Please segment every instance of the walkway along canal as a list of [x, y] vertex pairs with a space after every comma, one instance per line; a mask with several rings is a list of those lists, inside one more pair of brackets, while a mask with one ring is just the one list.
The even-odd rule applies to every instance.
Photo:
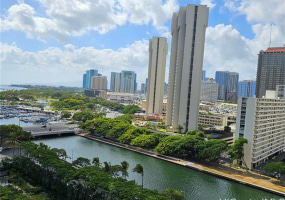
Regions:
[[126, 161], [130, 164], [128, 180], [134, 180], [139, 184], [141, 184], [141, 179], [140, 175], [132, 172], [132, 170], [138, 162], [143, 165], [145, 173], [144, 180], [144, 185], [146, 188], [155, 189], [161, 191], [167, 188], [172, 188], [180, 191], [185, 195], [187, 199], [238, 199], [243, 200], [252, 199], [282, 199], [281, 196], [270, 193], [241, 184], [219, 178], [181, 166], [140, 154], [134, 152], [81, 137], [75, 136], [68, 137], [60, 137], [33, 141], [36, 143], [42, 142], [53, 148], [64, 148], [70, 157], [69, 161], [75, 160], [78, 157], [85, 157], [91, 159], [95, 157], [99, 157], [101, 162], [107, 161], [114, 165], [118, 164], [122, 161]]

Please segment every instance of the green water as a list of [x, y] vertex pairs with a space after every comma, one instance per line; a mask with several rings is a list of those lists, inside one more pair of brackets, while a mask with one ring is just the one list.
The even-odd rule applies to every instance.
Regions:
[[144, 187], [161, 191], [165, 189], [170, 188], [178, 190], [185, 194], [186, 199], [193, 200], [205, 199], [214, 200], [250, 200], [268, 200], [266, 199], [275, 200], [285, 200], [285, 197], [281, 197], [270, 193], [259, 190], [240, 184], [226, 180], [225, 180], [177, 165], [146, 156], [123, 149], [101, 143], [77, 136], [72, 136], [68, 137], [61, 137], [49, 139], [37, 140], [33, 142], [38, 143], [42, 142], [53, 148], [64, 148], [71, 158], [70, 161], [75, 159], [78, 157], [85, 157], [91, 159], [95, 157], [99, 157], [101, 162], [107, 161], [114, 165], [115, 164], [120, 164], [120, 162], [125, 160], [130, 164], [129, 169], [129, 180], [134, 180], [139, 184], [141, 184], [141, 175], [132, 172], [132, 170], [138, 162], [143, 165], [145, 174], [144, 179]]

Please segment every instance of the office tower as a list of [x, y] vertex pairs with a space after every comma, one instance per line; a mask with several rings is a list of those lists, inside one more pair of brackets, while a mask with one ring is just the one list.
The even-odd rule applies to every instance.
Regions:
[[110, 86], [110, 90], [114, 92], [119, 92], [120, 88], [120, 73], [115, 72], [111, 72], [111, 79]]
[[87, 88], [86, 79], [87, 75], [85, 74], [87, 73], [83, 74], [83, 89], [86, 89]]
[[148, 86], [146, 98], [146, 113], [148, 114], [152, 113], [153, 114], [162, 114], [162, 110], [164, 90], [165, 71], [166, 63], [166, 58], [168, 50], [168, 48], [167, 39], [162, 37], [153, 37], [149, 42], [149, 57], [148, 80]]
[[168, 94], [167, 113], [166, 122], [168, 126], [171, 126], [176, 129], [181, 126], [183, 132], [190, 130], [197, 130], [199, 108], [200, 94], [201, 81], [203, 61], [205, 34], [206, 28], [208, 25], [208, 20], [209, 8], [204, 5], [188, 5], [185, 7], [181, 7], [178, 13], [174, 13], [172, 18], [171, 31], [172, 36], [171, 49], [168, 89]]
[[245, 80], [238, 82], [238, 97], [254, 97], [256, 88], [256, 80]]
[[259, 98], [263, 97], [265, 94], [266, 90], [275, 90], [277, 85], [285, 85], [285, 47], [278, 47], [274, 48], [268, 48], [268, 49], [264, 51], [260, 51], [259, 55], [258, 56], [258, 64], [256, 82], [256, 97]]
[[136, 88], [136, 75], [134, 71], [122, 71], [121, 74], [120, 88], [120, 92], [129, 93], [134, 93]]
[[207, 81], [206, 76], [206, 71], [204, 70], [202, 70], [202, 76], [201, 80], [203, 81]]
[[96, 90], [106, 90], [107, 88], [107, 77], [105, 76], [93, 76], [91, 79], [91, 83], [90, 88]]
[[259, 165], [264, 162], [270, 157], [276, 154], [283, 152], [285, 145], [285, 104], [285, 100], [272, 99], [258, 98], [248, 98], [240, 97], [238, 100], [238, 104], [235, 135], [235, 140], [239, 138], [244, 138], [248, 140], [247, 144], [244, 144], [244, 159], [248, 168], [251, 169]]
[[237, 99], [237, 94], [236, 94], [238, 90], [238, 84], [239, 74], [235, 72], [223, 71], [216, 71], [215, 79], [219, 86], [218, 97], [218, 99], [223, 100], [230, 100]]
[[141, 83], [141, 94], [145, 94], [146, 88], [145, 83]]
[[213, 79], [209, 79], [206, 81], [202, 81], [201, 85], [201, 89], [200, 100], [211, 102], [216, 102], [218, 98], [218, 85]]

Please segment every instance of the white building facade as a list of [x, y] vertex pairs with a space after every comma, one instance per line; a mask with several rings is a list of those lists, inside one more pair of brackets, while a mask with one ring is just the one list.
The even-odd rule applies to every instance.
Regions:
[[185, 7], [181, 7], [178, 13], [174, 13], [172, 19], [171, 32], [172, 36], [168, 87], [168, 96], [167, 115], [166, 122], [168, 126], [171, 126], [176, 129], [178, 126], [183, 127], [182, 131], [195, 130], [198, 128], [198, 120], [201, 82], [202, 71], [204, 50], [205, 32], [208, 25], [208, 20], [209, 8], [204, 5], [188, 5]]
[[153, 37], [149, 42], [149, 57], [148, 80], [148, 85], [146, 99], [146, 114], [162, 114], [163, 101], [164, 89], [165, 71], [166, 63], [166, 57], [168, 52], [168, 48], [167, 39], [162, 37]]
[[235, 140], [239, 138], [244, 138], [248, 140], [248, 143], [244, 145], [244, 159], [246, 163], [248, 168], [251, 169], [257, 166], [266, 161], [269, 157], [282, 152], [285, 148], [285, 100], [276, 99], [258, 98], [244, 98], [240, 97], [238, 100], [238, 104], [235, 136]]

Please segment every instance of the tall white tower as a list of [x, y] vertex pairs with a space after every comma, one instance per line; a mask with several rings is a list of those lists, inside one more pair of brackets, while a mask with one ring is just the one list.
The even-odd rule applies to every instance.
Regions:
[[149, 58], [148, 79], [148, 83], [146, 99], [146, 113], [149, 114], [151, 113], [156, 114], [162, 114], [163, 99], [165, 74], [166, 60], [168, 49], [167, 39], [162, 37], [153, 37], [149, 42]]
[[170, 64], [168, 90], [168, 102], [166, 123], [174, 128], [183, 127], [182, 132], [190, 130], [197, 130], [200, 96], [201, 78], [203, 63], [205, 36], [205, 32], [208, 25], [208, 20], [209, 8], [205, 5], [188, 5], [185, 7], [181, 7], [178, 13], [174, 13], [172, 19], [171, 32], [172, 36]]

